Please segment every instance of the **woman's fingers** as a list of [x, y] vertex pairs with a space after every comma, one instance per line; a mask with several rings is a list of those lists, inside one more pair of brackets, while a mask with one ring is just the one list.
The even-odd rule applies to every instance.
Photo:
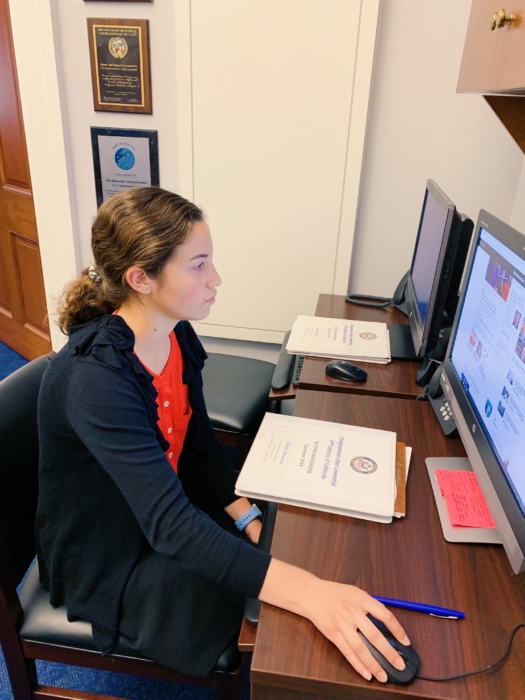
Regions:
[[340, 601], [340, 612], [334, 619], [335, 624], [327, 635], [338, 647], [345, 657], [363, 677], [369, 679], [368, 671], [383, 683], [387, 678], [385, 671], [374, 657], [360, 636], [361, 633], [392, 666], [400, 670], [405, 669], [405, 662], [388, 641], [386, 637], [370, 619], [368, 613], [373, 614], [384, 623], [401, 642], [409, 643], [408, 637], [395, 617], [387, 608], [360, 589], [352, 586], [346, 588]]
[[369, 608], [368, 612], [386, 625], [395, 637], [404, 645], [409, 645], [410, 641], [405, 631], [393, 613], [381, 603], [373, 598], [371, 598], [372, 603]]
[[[339, 631], [331, 636], [331, 640], [355, 670], [367, 680], [371, 680], [373, 675], [379, 682], [387, 682], [387, 674], [373, 656], [355, 631], [351, 634], [344, 634]], [[352, 641], [349, 641], [349, 636]]]
[[399, 670], [403, 670], [405, 667], [405, 662], [394, 648], [390, 644], [384, 635], [371, 621], [367, 616], [360, 626], [360, 630], [380, 653], [381, 653], [390, 664]]

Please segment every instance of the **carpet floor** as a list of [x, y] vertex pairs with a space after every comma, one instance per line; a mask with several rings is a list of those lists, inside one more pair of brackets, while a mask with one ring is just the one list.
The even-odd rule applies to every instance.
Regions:
[[[215, 700], [216, 694], [213, 690], [192, 686], [134, 677], [128, 675], [94, 670], [46, 662], [37, 662], [38, 679], [41, 684], [112, 696], [134, 700]], [[1, 342], [0, 345], [0, 381], [25, 364], [27, 360]], [[0, 700], [14, 700], [3, 655], [0, 649]], [[249, 700], [250, 693], [249, 684], [249, 667], [252, 655], [247, 655], [242, 672], [242, 700]], [[234, 460], [233, 447], [228, 450], [230, 459]]]
[[27, 360], [3, 343], [0, 342], [0, 381], [22, 366], [27, 363]]

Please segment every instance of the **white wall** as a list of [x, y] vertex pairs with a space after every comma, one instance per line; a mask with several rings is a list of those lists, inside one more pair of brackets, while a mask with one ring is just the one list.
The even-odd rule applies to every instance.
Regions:
[[[90, 136], [90, 126], [158, 130], [160, 156], [159, 161], [161, 187], [177, 191], [179, 186], [177, 147], [177, 119], [175, 91], [175, 23], [173, 1], [159, 0], [153, 3], [85, 2], [78, 0], [57, 0], [54, 4], [54, 21], [58, 76], [62, 100], [66, 151], [68, 161], [72, 202], [74, 234], [78, 244], [80, 266], [90, 264], [92, 256], [90, 244], [91, 224], [97, 210]], [[88, 46], [87, 17], [149, 19], [152, 74], [153, 115], [94, 111]]]
[[518, 185], [514, 205], [509, 223], [512, 226], [525, 235], [525, 162], [521, 172], [521, 176]]
[[456, 95], [456, 88], [470, 8], [470, 0], [383, 0], [381, 6], [360, 200], [348, 291], [389, 296], [410, 264], [427, 178], [433, 178], [460, 210], [475, 221], [481, 207], [508, 222], [513, 217], [525, 232], [525, 173], [521, 178], [519, 203], [514, 204], [525, 157], [481, 95]]
[[[47, 0], [53, 3], [57, 61], [71, 192], [73, 226], [82, 267], [91, 261], [90, 229], [96, 206], [89, 127], [99, 126], [159, 129], [160, 185], [195, 199], [209, 215], [216, 244], [218, 266], [224, 280], [219, 304], [198, 332], [226, 337], [279, 341], [298, 313], [314, 309], [319, 291], [345, 291], [351, 254], [377, 15], [377, 0], [352, 0], [332, 0], [329, 13], [323, 0], [293, 0], [266, 2], [263, 10], [257, 0], [157, 0], [153, 3], [83, 2], [79, 0]], [[150, 20], [153, 116], [93, 111], [86, 17], [146, 18]], [[257, 251], [258, 267], [239, 267], [235, 255], [249, 243]], [[323, 229], [325, 254], [319, 259], [319, 231]], [[247, 238], [246, 222], [256, 217]], [[291, 281], [291, 259], [298, 277]], [[192, 176], [186, 176], [184, 163], [189, 163]], [[244, 294], [249, 287], [258, 296]], [[273, 206], [261, 206], [268, 199]]]
[[[351, 281], [351, 291], [391, 294], [399, 278], [409, 267], [426, 179], [432, 176], [463, 212], [474, 218], [482, 206], [525, 232], [525, 157], [480, 95], [455, 95], [456, 86], [471, 0], [383, 0], [379, 27]], [[96, 204], [89, 126], [159, 129], [161, 185], [169, 189], [181, 189], [178, 155], [189, 150], [176, 140], [179, 109], [174, 92], [176, 48], [175, 0], [158, 0], [154, 3], [86, 2], [79, 0], [10, 0], [22, 100], [32, 172], [43, 174], [33, 178], [39, 227], [54, 232], [42, 253], [49, 306], [76, 264], [70, 231], [74, 240], [79, 266], [91, 262], [90, 230]], [[87, 16], [143, 18], [150, 19], [153, 78], [153, 116], [93, 111], [86, 20]], [[52, 168], [53, 158], [45, 149], [60, 155], [56, 132], [61, 134], [60, 116], [54, 111], [53, 94], [61, 90], [67, 165]], [[51, 22], [47, 15], [53, 9], [58, 86], [53, 81]], [[63, 251], [57, 256], [57, 230], [63, 230]], [[35, 52], [27, 53], [25, 45], [46, 49], [35, 61]], [[63, 340], [56, 332], [53, 343], [58, 346]], [[49, 197], [42, 196], [48, 186]]]

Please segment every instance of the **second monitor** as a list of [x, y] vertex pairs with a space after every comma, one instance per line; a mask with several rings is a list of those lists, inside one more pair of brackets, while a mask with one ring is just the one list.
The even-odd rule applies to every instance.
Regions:
[[391, 354], [394, 359], [415, 359], [424, 357], [437, 346], [441, 329], [451, 326], [457, 305], [459, 288], [473, 230], [473, 220], [458, 213], [454, 204], [432, 179], [428, 179], [427, 183], [420, 222], [410, 270], [407, 276], [405, 295], [406, 312], [409, 318], [409, 325], [390, 325]]

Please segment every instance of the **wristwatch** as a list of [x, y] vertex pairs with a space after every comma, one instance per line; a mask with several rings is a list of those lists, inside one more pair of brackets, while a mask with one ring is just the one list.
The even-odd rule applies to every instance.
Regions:
[[234, 523], [236, 528], [241, 532], [245, 529], [247, 525], [255, 519], [258, 518], [262, 520], [262, 514], [259, 508], [254, 504], [245, 514]]

